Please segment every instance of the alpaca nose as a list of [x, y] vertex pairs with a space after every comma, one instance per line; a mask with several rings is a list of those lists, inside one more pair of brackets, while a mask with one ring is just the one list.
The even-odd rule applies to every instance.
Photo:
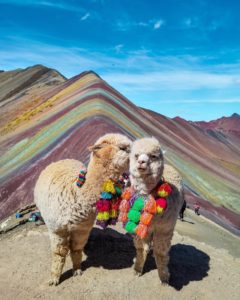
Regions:
[[138, 159], [138, 162], [141, 166], [143, 164], [147, 164], [149, 159], [148, 160], [148, 156], [144, 154], [143, 154], [141, 155], [140, 155]]

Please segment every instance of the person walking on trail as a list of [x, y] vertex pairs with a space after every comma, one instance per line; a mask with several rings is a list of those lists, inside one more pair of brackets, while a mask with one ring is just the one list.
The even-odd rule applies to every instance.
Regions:
[[183, 221], [184, 221], [184, 212], [186, 208], [187, 204], [186, 206], [186, 201], [185, 198], [183, 204], [179, 213], [180, 220]]
[[194, 210], [196, 215], [200, 215], [199, 210], [200, 210], [200, 206], [196, 203], [194, 206]]

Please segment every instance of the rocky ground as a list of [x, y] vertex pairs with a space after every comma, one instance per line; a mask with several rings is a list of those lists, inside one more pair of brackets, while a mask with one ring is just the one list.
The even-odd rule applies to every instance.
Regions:
[[33, 223], [26, 223], [6, 233], [0, 235], [0, 299], [78, 299], [82, 300], [87, 299], [125, 299], [199, 299], [209, 300], [214, 299], [226, 299], [230, 300], [239, 299], [240, 291], [240, 239], [234, 236], [200, 216], [195, 216], [189, 209], [184, 222], [178, 221], [170, 254], [170, 266], [171, 278], [169, 286], [162, 286], [159, 280], [154, 260], [150, 252], [143, 276], [135, 277], [132, 268], [135, 252], [131, 238], [123, 233], [120, 227], [112, 228], [103, 231], [98, 228], [94, 228], [85, 250], [84, 260], [82, 265], [84, 272], [82, 276], [72, 278], [70, 258], [68, 256], [60, 285], [56, 287], [49, 287], [47, 283], [50, 271], [50, 245], [47, 231], [45, 226], [37, 226]]

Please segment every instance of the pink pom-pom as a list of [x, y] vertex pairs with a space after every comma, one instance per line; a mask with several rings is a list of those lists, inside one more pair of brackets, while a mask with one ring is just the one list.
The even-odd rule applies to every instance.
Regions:
[[162, 207], [164, 210], [167, 206], [167, 200], [164, 198], [160, 198], [156, 199], [156, 205]]
[[101, 200], [103, 199], [99, 200], [96, 202], [96, 207], [99, 212], [102, 212], [109, 211], [110, 207], [110, 202], [107, 200]]
[[123, 223], [127, 222], [128, 218], [128, 217], [126, 212], [120, 212], [119, 217], [118, 215], [118, 220], [119, 222], [123, 222]]
[[128, 212], [129, 208], [130, 208], [130, 204], [129, 204], [128, 200], [124, 200], [126, 199], [122, 200], [120, 206], [119, 205], [119, 210], [122, 212]]

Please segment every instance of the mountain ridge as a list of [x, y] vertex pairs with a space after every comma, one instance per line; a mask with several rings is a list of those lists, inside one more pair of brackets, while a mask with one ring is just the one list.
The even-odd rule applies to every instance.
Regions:
[[[4, 101], [5, 99], [9, 98], [31, 86], [38, 82], [42, 82], [41, 81], [49, 72], [52, 80], [55, 77], [56, 82], [67, 79], [57, 71], [41, 65], [36, 65], [23, 69], [18, 69], [11, 71], [5, 71], [1, 72], [0, 77], [0, 84], [1, 90], [0, 97], [0, 101]], [[46, 80], [46, 84], [50, 84], [50, 80]], [[7, 81], [8, 85], [5, 85]], [[10, 87], [7, 90], [6, 87]]]
[[212, 129], [217, 130], [223, 132], [235, 132], [240, 134], [240, 115], [236, 113], [235, 113], [228, 117], [224, 116], [220, 118], [213, 120], [206, 122], [208, 121], [204, 121], [192, 122], [194, 124], [205, 130]]

